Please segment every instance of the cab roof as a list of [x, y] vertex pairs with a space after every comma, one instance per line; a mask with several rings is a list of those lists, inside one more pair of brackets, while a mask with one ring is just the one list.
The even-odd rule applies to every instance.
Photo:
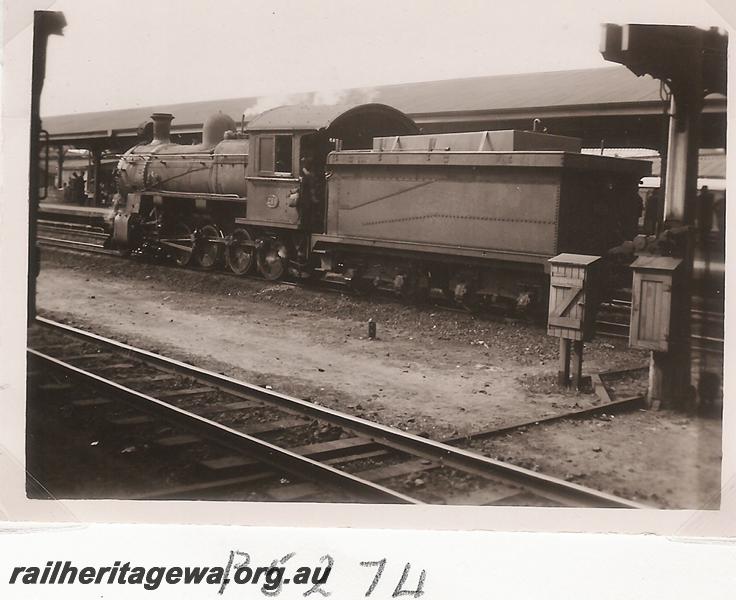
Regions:
[[394, 124], [398, 135], [402, 130], [405, 134], [418, 133], [419, 129], [413, 120], [400, 111], [387, 105], [376, 103], [362, 104], [313, 105], [304, 104], [280, 106], [266, 111], [258, 115], [248, 122], [245, 129], [249, 132], [284, 131], [315, 131], [326, 130], [356, 118], [376, 117]]

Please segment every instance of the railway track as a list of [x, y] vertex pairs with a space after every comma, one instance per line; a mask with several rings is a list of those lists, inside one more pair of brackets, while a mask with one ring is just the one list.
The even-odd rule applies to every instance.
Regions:
[[43, 246], [48, 246], [116, 256], [125, 256], [124, 252], [105, 248], [104, 243], [109, 237], [102, 227], [79, 223], [38, 219], [36, 241]]
[[[100, 234], [97, 230], [89, 233], [85, 230], [73, 228], [64, 229], [65, 222], [56, 224], [57, 229], [67, 232], [67, 238], [54, 238], [44, 234], [54, 233], [54, 229], [42, 228], [40, 221], [38, 241], [43, 245], [65, 249], [123, 257], [126, 253], [105, 248], [99, 241], [108, 234]], [[692, 309], [693, 321], [692, 350], [718, 354], [723, 354], [723, 313], [696, 309]], [[616, 299], [602, 304], [596, 323], [596, 335], [622, 339], [629, 339], [629, 318], [631, 303], [630, 299]], [[351, 293], [351, 289], [344, 285], [325, 281], [320, 290], [330, 292]], [[441, 302], [432, 302], [433, 306], [440, 310], [466, 313], [467, 309], [449, 305]], [[221, 272], [222, 276], [263, 280], [260, 277]], [[91, 241], [80, 239], [67, 239], [71, 236], [93, 236], [98, 241]], [[278, 282], [283, 285], [297, 285], [297, 282], [286, 279]], [[316, 287], [315, 283], [310, 287]]]
[[123, 447], [127, 442], [146, 448], [146, 460], [155, 464], [164, 455], [174, 463], [157, 467], [163, 472], [180, 474], [165, 477], [166, 483], [148, 484], [127, 492], [129, 497], [145, 499], [237, 498], [270, 501], [328, 501], [418, 504], [529, 505], [641, 508], [637, 503], [502, 462], [458, 447], [464, 440], [435, 441], [262, 388], [40, 317], [29, 334], [29, 413], [57, 406], [71, 428], [105, 425]]
[[[723, 354], [724, 316], [722, 312], [709, 311], [694, 307], [691, 311], [692, 318], [691, 327], [692, 350], [711, 353]], [[596, 322], [596, 334], [617, 338], [629, 339], [629, 317], [631, 310], [631, 299], [618, 299], [610, 302], [606, 302], [601, 305]]]

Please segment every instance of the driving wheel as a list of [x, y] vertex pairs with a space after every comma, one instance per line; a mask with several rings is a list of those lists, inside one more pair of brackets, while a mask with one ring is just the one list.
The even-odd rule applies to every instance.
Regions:
[[244, 228], [238, 228], [233, 231], [231, 243], [226, 248], [225, 257], [228, 268], [234, 273], [238, 275], [244, 275], [250, 272], [255, 262], [254, 257], [255, 250], [252, 243], [253, 238], [248, 230]]

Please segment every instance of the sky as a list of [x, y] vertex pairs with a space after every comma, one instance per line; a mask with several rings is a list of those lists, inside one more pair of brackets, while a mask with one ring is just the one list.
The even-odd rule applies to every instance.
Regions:
[[[509, 2], [458, 0], [336, 0], [332, 1], [166, 0], [74, 0], [44, 1], [6, 0], [11, 4], [35, 4], [37, 8], [64, 11], [68, 24], [62, 37], [50, 37], [46, 81], [42, 102], [43, 116], [223, 98], [258, 96], [475, 76], [611, 66], [598, 54], [601, 22], [636, 22], [723, 25], [720, 14], [705, 0], [610, 0], [516, 0]], [[6, 43], [27, 43], [31, 32], [19, 12], [6, 21]]]

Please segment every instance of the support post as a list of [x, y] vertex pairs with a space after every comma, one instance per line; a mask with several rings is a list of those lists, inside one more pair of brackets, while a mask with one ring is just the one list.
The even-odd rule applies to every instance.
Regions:
[[663, 403], [667, 404], [672, 388], [667, 378], [667, 374], [670, 369], [671, 362], [669, 353], [663, 352], [651, 351], [647, 399], [646, 402], [647, 408], [658, 411]]
[[665, 222], [673, 226], [690, 225], [693, 221], [695, 196], [697, 188], [697, 180], [699, 145], [699, 125], [702, 100], [690, 88], [673, 92], [670, 107], [670, 117], [667, 152], [665, 180]]
[[566, 338], [560, 338], [559, 355], [558, 385], [565, 387], [569, 386], [570, 366], [570, 356], [571, 340]]
[[654, 357], [650, 364], [652, 370], [657, 372], [650, 373], [650, 382], [665, 380], [669, 383], [666, 396], [659, 396], [666, 407], [670, 400], [676, 404], [685, 404], [690, 396], [691, 380], [691, 353], [690, 346], [691, 324], [691, 293], [690, 286], [694, 253], [694, 220], [697, 186], [699, 143], [699, 126], [702, 103], [699, 79], [675, 90], [671, 98], [669, 136], [668, 141], [665, 192], [665, 222], [667, 227], [687, 226], [692, 228], [681, 236], [678, 254], [684, 258], [680, 284], [672, 305], [674, 315], [671, 347], [667, 359]]
[[101, 183], [100, 179], [101, 163], [101, 157], [102, 151], [97, 148], [93, 148], [92, 150], [94, 187], [93, 188], [93, 206], [100, 206], [101, 202]]
[[582, 382], [583, 347], [583, 340], [576, 340], [572, 342], [572, 382], [576, 390], [580, 391]]
[[64, 154], [64, 145], [57, 145], [57, 170], [56, 187], [60, 189], [63, 187], [63, 176]]
[[27, 314], [28, 324], [32, 323], [36, 315], [35, 297], [36, 293], [36, 279], [40, 266], [38, 250], [35, 242], [36, 238], [39, 197], [39, 157], [41, 149], [40, 139], [41, 131], [40, 102], [45, 76], [48, 39], [49, 35], [61, 35], [66, 23], [63, 13], [58, 11], [35, 11], [33, 23], [33, 54], [31, 80], [29, 182], [29, 226], [28, 263], [29, 267], [27, 302]]

